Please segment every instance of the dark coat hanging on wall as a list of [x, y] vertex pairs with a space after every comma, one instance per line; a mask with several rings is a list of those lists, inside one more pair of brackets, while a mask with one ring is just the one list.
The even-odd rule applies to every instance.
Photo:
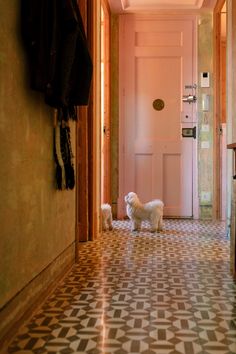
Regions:
[[88, 104], [92, 73], [92, 63], [87, 44], [87, 42], [82, 20], [76, 0], [22, 0], [22, 33], [29, 59], [30, 77], [31, 88], [39, 91], [45, 93], [45, 102], [49, 105], [56, 108], [61, 108], [68, 113], [75, 106], [84, 105]]

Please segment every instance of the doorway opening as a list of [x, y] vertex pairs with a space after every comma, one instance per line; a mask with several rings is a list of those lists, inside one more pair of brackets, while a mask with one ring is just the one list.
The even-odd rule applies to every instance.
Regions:
[[109, 203], [109, 205], [111, 201], [110, 174], [110, 69], [109, 71], [110, 65], [110, 20], [109, 11], [106, 2], [102, 0], [101, 5], [101, 203]]
[[[119, 28], [120, 32], [119, 51], [120, 49], [119, 85], [120, 89], [119, 150], [120, 165], [118, 219], [126, 216], [125, 209], [124, 196], [130, 191], [135, 191], [144, 203], [153, 199], [161, 199], [164, 203], [164, 216], [176, 218], [192, 218], [196, 216], [195, 212], [197, 203], [196, 182], [195, 173], [197, 169], [196, 151], [197, 147], [195, 129], [197, 122], [196, 106], [193, 93], [195, 89], [196, 77], [196, 15], [176, 15], [170, 14], [164, 18], [157, 13], [151, 17], [145, 14], [139, 17], [134, 17], [130, 15], [120, 16]], [[172, 43], [167, 47], [165, 43]], [[190, 101], [186, 100], [190, 97]]]

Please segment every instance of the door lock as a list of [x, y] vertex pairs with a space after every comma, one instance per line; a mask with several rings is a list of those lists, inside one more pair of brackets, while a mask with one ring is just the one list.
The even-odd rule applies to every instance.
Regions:
[[192, 128], [182, 128], [182, 137], [186, 137], [187, 138], [191, 137], [195, 139], [196, 139], [196, 126]]
[[197, 99], [195, 95], [190, 95], [191, 94], [187, 95], [183, 95], [182, 100], [184, 102], [188, 102], [189, 104], [195, 102]]

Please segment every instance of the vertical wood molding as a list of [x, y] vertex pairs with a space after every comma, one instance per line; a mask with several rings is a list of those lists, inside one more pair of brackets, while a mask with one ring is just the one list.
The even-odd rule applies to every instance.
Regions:
[[221, 153], [220, 149], [221, 143], [220, 143], [221, 109], [221, 58], [220, 54], [221, 44], [221, 11], [224, 4], [226, 0], [218, 0], [215, 6], [214, 11], [213, 17], [214, 27], [213, 31], [214, 35], [214, 72], [215, 76], [214, 85], [214, 121], [213, 126], [214, 130], [213, 137], [214, 142], [213, 163], [213, 179], [214, 183], [213, 188], [213, 219], [220, 219], [221, 215], [221, 176]]
[[100, 0], [78, 0], [78, 2], [83, 20], [88, 42], [91, 57], [93, 64], [93, 74], [90, 92], [90, 99], [88, 108], [84, 107], [80, 107], [79, 112], [79, 120], [77, 126], [77, 148], [78, 152], [77, 167], [77, 181], [78, 185], [77, 202], [77, 217], [78, 241], [83, 241], [92, 240], [96, 238], [99, 232], [100, 202], [100, 158], [101, 154], [100, 141], [100, 133], [101, 129], [100, 118], [100, 94], [101, 90], [100, 75], [100, 23]]
[[112, 157], [111, 162], [111, 195], [112, 209], [114, 217], [117, 217], [119, 214], [117, 208], [117, 204], [119, 196], [119, 185], [120, 181], [119, 177], [121, 171], [120, 168], [120, 156], [119, 135], [119, 131], [123, 131], [119, 125], [119, 107], [120, 93], [119, 64], [119, 38], [120, 32], [119, 19], [119, 15], [114, 15], [114, 13], [111, 17], [111, 37], [112, 39], [110, 43], [111, 51], [111, 95], [110, 97], [111, 101], [111, 108], [110, 106], [111, 114], [111, 153]]
[[[102, 160], [104, 175], [104, 180], [100, 182], [104, 185], [102, 198], [104, 202], [111, 204], [111, 157], [110, 153], [111, 145], [111, 118], [110, 95], [111, 95], [110, 90], [110, 29], [110, 11], [109, 6], [107, 0], [101, 0], [101, 4], [104, 12], [104, 38], [101, 39], [104, 41], [104, 124], [105, 128], [103, 148], [102, 155]], [[103, 133], [103, 126], [102, 128], [102, 135]]]
[[101, 1], [87, 0], [88, 20], [88, 40], [93, 63], [93, 75], [91, 91], [91, 104], [89, 105], [88, 116], [88, 182], [89, 186], [88, 190], [89, 194], [88, 196], [89, 200], [89, 240], [93, 240], [98, 236], [100, 228], [101, 181], [101, 121], [100, 117], [101, 113], [101, 93], [100, 66], [101, 62], [100, 55], [100, 30], [101, 24], [100, 17]]
[[[76, 179], [77, 187], [76, 210], [76, 223], [77, 227], [76, 244], [76, 259], [78, 259], [78, 242], [88, 240], [88, 212], [89, 208], [88, 201], [88, 111], [87, 107], [80, 106], [78, 110], [78, 118], [76, 130]], [[85, 31], [87, 32], [87, 0], [78, 0], [78, 3], [84, 24]]]

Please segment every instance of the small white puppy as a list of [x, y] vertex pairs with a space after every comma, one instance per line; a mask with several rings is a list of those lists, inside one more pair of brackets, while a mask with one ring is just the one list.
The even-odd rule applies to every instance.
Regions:
[[132, 231], [136, 231], [140, 230], [142, 221], [147, 220], [150, 224], [152, 232], [161, 231], [163, 228], [163, 209], [164, 205], [162, 201], [158, 199], [149, 202], [145, 204], [141, 203], [136, 193], [130, 191], [125, 197], [125, 201], [127, 205], [126, 208], [128, 216], [132, 222]]
[[102, 227], [103, 231], [111, 230], [113, 229], [112, 222], [112, 215], [111, 206], [108, 204], [103, 204], [101, 205], [102, 217]]

